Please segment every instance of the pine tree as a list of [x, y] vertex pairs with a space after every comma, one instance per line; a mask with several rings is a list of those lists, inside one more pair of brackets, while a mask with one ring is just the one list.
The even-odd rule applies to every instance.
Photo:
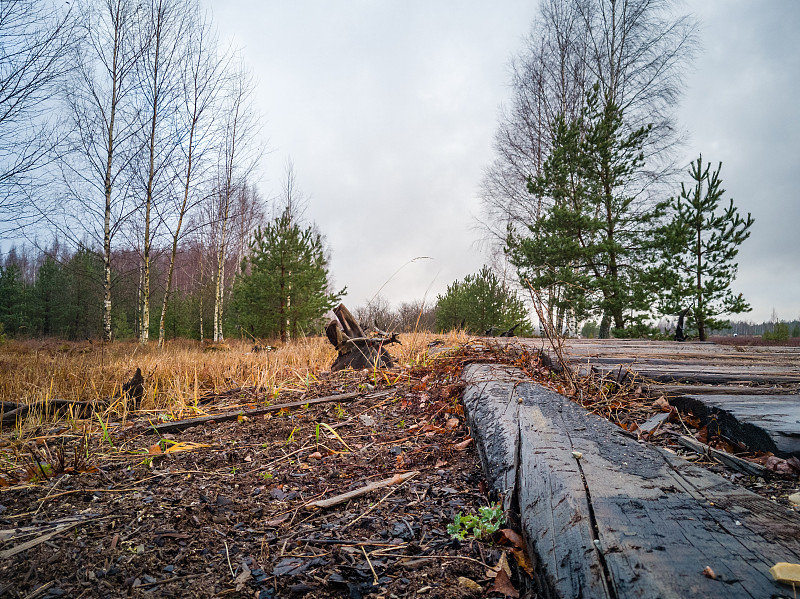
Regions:
[[665, 202], [649, 202], [630, 190], [632, 180], [644, 165], [643, 146], [650, 132], [649, 126], [625, 134], [622, 110], [610, 99], [602, 96], [597, 85], [588, 93], [581, 117], [571, 122], [559, 117], [553, 127], [554, 134], [551, 152], [545, 162], [541, 175], [529, 181], [528, 189], [546, 208], [523, 236], [510, 230], [505, 250], [517, 268], [522, 283], [531, 286], [543, 295], [544, 308], [555, 323], [561, 324], [568, 313], [577, 321], [595, 313], [620, 333], [647, 314], [654, 299], [654, 291], [645, 266], [652, 262], [653, 246], [651, 232], [665, 211]]
[[18, 264], [8, 261], [4, 267], [0, 267], [0, 322], [3, 326], [5, 333], [12, 335], [16, 335], [26, 332], [27, 315], [26, 302], [26, 289], [21, 270]]
[[709, 164], [703, 164], [701, 155], [688, 169], [694, 186], [689, 189], [682, 183], [680, 196], [670, 199], [669, 203], [672, 214], [670, 222], [658, 232], [663, 254], [663, 262], [659, 270], [662, 284], [661, 310], [666, 314], [678, 314], [691, 302], [690, 313], [701, 341], [705, 341], [709, 330], [726, 328], [728, 322], [714, 318], [720, 314], [745, 312], [751, 309], [741, 294], [734, 295], [730, 287], [735, 279], [738, 266], [735, 260], [740, 246], [750, 235], [750, 228], [754, 221], [750, 213], [743, 219], [731, 200], [727, 207], [719, 210], [724, 191], [720, 174], [722, 163], [712, 172]]
[[498, 334], [516, 325], [515, 333], [519, 335], [530, 335], [532, 330], [528, 317], [528, 311], [523, 301], [485, 265], [477, 274], [466, 276], [463, 281], [455, 280], [447, 289], [444, 295], [437, 296], [436, 327], [440, 332], [462, 327], [477, 333], [482, 333], [491, 328]]
[[320, 326], [323, 315], [340, 302], [345, 290], [335, 293], [330, 292], [328, 264], [324, 250], [322, 236], [310, 226], [303, 228], [294, 220], [288, 210], [264, 227], [258, 228], [250, 245], [251, 254], [244, 262], [235, 283], [233, 295], [234, 308], [240, 326], [256, 337], [270, 337], [279, 335], [283, 342], [299, 334], [306, 333]]

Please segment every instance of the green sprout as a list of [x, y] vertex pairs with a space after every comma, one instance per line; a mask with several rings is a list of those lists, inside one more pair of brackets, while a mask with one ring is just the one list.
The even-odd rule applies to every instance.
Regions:
[[290, 444], [290, 443], [294, 442], [294, 436], [296, 432], [300, 430], [300, 427], [295, 427], [291, 432], [288, 437], [286, 441], [286, 445]]
[[478, 516], [470, 514], [464, 516], [460, 511], [454, 518], [454, 523], [447, 526], [447, 531], [452, 537], [463, 541], [468, 537], [479, 539], [494, 533], [504, 524], [505, 520], [503, 513], [502, 506], [498, 503], [491, 506], [480, 507]]

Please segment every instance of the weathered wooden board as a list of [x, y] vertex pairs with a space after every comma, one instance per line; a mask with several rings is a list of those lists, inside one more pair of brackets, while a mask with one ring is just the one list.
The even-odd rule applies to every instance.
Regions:
[[[654, 396], [661, 394], [671, 397], [671, 403], [683, 411], [690, 410], [706, 423], [715, 414], [723, 434], [746, 445], [752, 450], [770, 451], [780, 456], [800, 455], [800, 347], [768, 346], [742, 347], [693, 342], [685, 343], [639, 340], [568, 340], [565, 345], [567, 360], [572, 368], [582, 375], [592, 370], [619, 380], [637, 380]], [[534, 340], [526, 340], [522, 343], [535, 344]]]
[[[684, 366], [663, 366], [655, 367], [648, 364], [637, 363], [628, 365], [623, 372], [629, 379], [631, 375], [627, 371], [634, 372], [638, 380], [648, 380], [667, 384], [678, 383], [718, 385], [745, 384], [771, 385], [782, 384], [790, 384], [798, 382], [798, 376], [769, 371], [747, 372], [731, 368], [724, 368], [700, 370], [696, 367]], [[618, 365], [608, 366], [594, 366], [594, 369], [604, 374], [616, 375], [620, 372]]]
[[[685, 597], [790, 597], [791, 590], [774, 583], [767, 569], [778, 561], [800, 562], [800, 517], [723, 479], [665, 452], [638, 442], [625, 435], [623, 431], [559, 395], [530, 382], [510, 383], [506, 380], [523, 376], [505, 369], [502, 380], [494, 381], [490, 366], [471, 366], [465, 370], [469, 400], [464, 403], [484, 462], [492, 464], [486, 476], [500, 475], [500, 482], [489, 480], [494, 485], [507, 488], [516, 471], [514, 487], [526, 541], [535, 559], [544, 597], [614, 597], [618, 598]], [[706, 565], [717, 574], [716, 580], [702, 575]], [[504, 435], [502, 442], [493, 437]]]
[[749, 385], [779, 385], [796, 389], [800, 388], [800, 347], [742, 347], [693, 342], [684, 343], [661, 341], [635, 340], [570, 340], [565, 343], [565, 352], [571, 367], [584, 373], [591, 369], [613, 374], [631, 371], [655, 381], [668, 384], [675, 382], [727, 385], [743, 383]]
[[655, 395], [659, 393], [670, 396], [694, 395], [797, 395], [797, 390], [790, 388], [773, 386], [775, 385], [763, 387], [740, 385], [680, 385], [658, 384], [646, 388]]
[[690, 411], [705, 424], [715, 419], [722, 433], [728, 437], [744, 443], [753, 451], [769, 451], [783, 457], [800, 456], [800, 395], [686, 395], [670, 398], [669, 402], [683, 412]]
[[518, 369], [482, 364], [467, 365], [461, 376], [468, 383], [463, 395], [465, 408], [470, 417], [470, 425], [476, 442], [479, 446], [483, 469], [493, 492], [502, 498], [505, 509], [510, 509], [515, 493], [518, 457], [516, 440], [518, 431], [517, 400], [513, 393], [515, 384], [527, 380]]

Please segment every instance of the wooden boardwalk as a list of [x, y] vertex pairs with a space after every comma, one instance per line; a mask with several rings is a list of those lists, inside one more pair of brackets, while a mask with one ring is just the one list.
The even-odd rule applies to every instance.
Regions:
[[798, 393], [800, 389], [800, 347], [727, 346], [710, 343], [610, 339], [612, 340], [568, 340], [565, 347], [568, 360], [578, 372], [585, 372], [591, 368], [601, 372], [616, 373], [636, 372], [638, 376], [658, 385], [663, 385], [669, 393], [678, 385], [740, 387], [760, 387], [770, 389], [774, 393]]
[[[800, 347], [731, 346], [697, 342], [674, 343], [672, 341], [616, 340], [567, 340], [565, 348], [567, 360], [576, 373], [585, 374], [591, 370], [614, 377], [639, 380], [654, 396], [663, 394], [682, 411], [690, 411], [705, 424], [713, 417], [717, 420], [724, 435], [743, 443], [752, 451], [767, 451], [783, 457], [800, 456]], [[542, 347], [542, 341], [522, 340], [526, 344]]]
[[528, 549], [537, 565], [538, 596], [554, 598], [592, 597], [629, 598], [683, 597], [770, 598], [792, 596], [792, 589], [773, 582], [768, 569], [778, 561], [800, 563], [800, 516], [666, 451], [637, 441], [609, 422], [587, 412], [571, 401], [530, 381], [517, 369], [475, 363], [465, 369], [465, 407], [490, 486], [503, 497], [505, 507], [519, 514]]

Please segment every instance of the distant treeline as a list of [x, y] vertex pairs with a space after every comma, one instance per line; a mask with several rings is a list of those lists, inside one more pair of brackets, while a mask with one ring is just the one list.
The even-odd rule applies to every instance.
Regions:
[[[6, 335], [17, 337], [56, 337], [66, 339], [98, 339], [103, 337], [103, 263], [100, 253], [84, 247], [73, 252], [56, 246], [39, 253], [28, 247], [11, 249], [0, 264], [0, 322]], [[210, 336], [214, 307], [213, 253], [188, 242], [177, 255], [173, 294], [168, 307], [165, 326], [168, 337], [201, 338]], [[122, 339], [141, 336], [141, 258], [133, 251], [117, 251], [112, 258], [112, 292], [115, 300], [112, 305], [112, 325], [114, 338]], [[153, 298], [158, 303], [162, 299], [169, 256], [167, 252], [159, 252], [153, 262]], [[158, 338], [158, 314], [154, 313], [150, 323], [150, 333]], [[228, 272], [235, 273], [235, 264], [232, 259]], [[229, 289], [233, 276], [229, 275], [227, 285]]]

